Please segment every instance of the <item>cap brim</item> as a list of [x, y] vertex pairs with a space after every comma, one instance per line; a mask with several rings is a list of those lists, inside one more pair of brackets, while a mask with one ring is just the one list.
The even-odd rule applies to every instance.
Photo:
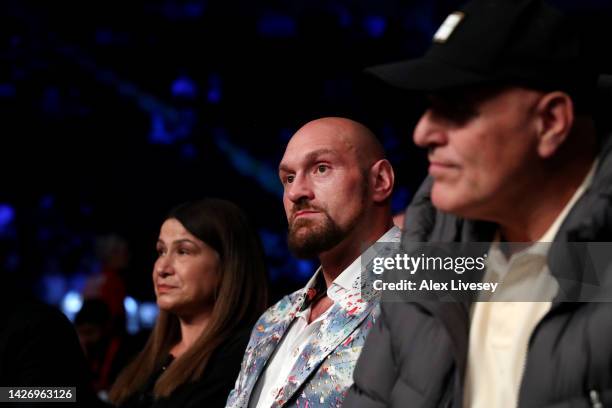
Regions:
[[491, 81], [491, 78], [486, 77], [451, 66], [447, 63], [438, 62], [435, 59], [423, 57], [423, 58], [370, 67], [365, 69], [366, 73], [374, 76], [393, 87], [409, 91], [434, 92], [452, 88], [484, 84]]
[[[483, 85], [497, 82], [502, 79], [476, 74], [431, 58], [424, 57], [422, 58], [375, 66], [366, 68], [364, 72], [381, 80], [390, 86], [407, 91], [424, 92], [436, 92], [459, 87]], [[602, 74], [598, 76], [597, 88], [600, 93], [612, 95], [612, 74]]]

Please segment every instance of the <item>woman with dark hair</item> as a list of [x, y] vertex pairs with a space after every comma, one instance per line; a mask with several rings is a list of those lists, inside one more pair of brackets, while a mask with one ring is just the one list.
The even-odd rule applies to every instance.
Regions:
[[126, 367], [115, 383], [109, 395], [112, 402], [120, 407], [223, 407], [236, 379], [253, 324], [265, 309], [267, 300], [267, 284], [262, 250], [257, 236], [238, 207], [226, 200], [206, 199], [180, 205], [171, 211], [161, 227], [157, 247], [158, 257], [153, 270], [153, 280], [160, 313], [151, 335], [144, 349], [131, 364]]

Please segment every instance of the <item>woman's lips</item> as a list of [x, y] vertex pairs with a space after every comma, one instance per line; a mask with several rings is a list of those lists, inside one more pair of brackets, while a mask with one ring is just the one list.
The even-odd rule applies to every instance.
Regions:
[[158, 293], [165, 293], [170, 291], [176, 288], [177, 287], [165, 284], [159, 284], [157, 285], [156, 285]]

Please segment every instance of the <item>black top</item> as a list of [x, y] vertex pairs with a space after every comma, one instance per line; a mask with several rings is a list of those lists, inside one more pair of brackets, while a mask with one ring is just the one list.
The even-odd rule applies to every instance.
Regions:
[[225, 407], [229, 392], [233, 389], [250, 335], [250, 328], [240, 330], [231, 338], [219, 346], [211, 356], [201, 378], [197, 382], [181, 385], [168, 397], [154, 400], [152, 391], [156, 381], [163, 372], [172, 363], [173, 357], [169, 356], [163, 366], [149, 378], [142, 391], [129, 398], [120, 408], [205, 408]]
[[85, 361], [75, 330], [64, 315], [53, 307], [27, 299], [17, 299], [16, 295], [9, 299], [12, 293], [6, 293], [0, 301], [0, 386], [26, 387], [47, 386], [77, 387], [76, 393], [77, 403], [66, 403], [66, 405], [74, 408], [81, 406], [91, 407], [101, 404], [87, 384], [88, 373]]

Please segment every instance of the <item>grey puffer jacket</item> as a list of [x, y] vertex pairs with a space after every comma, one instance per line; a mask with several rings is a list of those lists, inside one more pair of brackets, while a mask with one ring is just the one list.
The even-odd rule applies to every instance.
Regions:
[[[415, 302], [382, 302], [382, 315], [370, 332], [354, 372], [354, 383], [343, 406], [351, 408], [412, 407], [462, 407], [464, 376], [466, 371], [469, 331], [469, 303]], [[530, 339], [526, 364], [519, 394], [519, 407], [549, 408], [612, 407], [612, 303], [593, 303], [561, 302], [555, 299], [549, 312], [536, 327]], [[592, 185], [572, 208], [555, 238], [555, 242], [612, 241], [612, 141], [608, 137], [601, 151], [599, 164]], [[490, 242], [496, 227], [490, 224], [465, 220], [436, 211], [430, 203], [429, 194], [432, 180], [426, 180], [407, 210], [405, 231], [401, 243], [418, 242]], [[557, 279], [570, 276], [580, 279], [581, 265], [565, 253], [551, 250], [548, 256], [548, 267]], [[612, 291], [612, 264], [607, 264], [603, 286]], [[565, 290], [572, 290], [572, 279], [565, 279]]]

